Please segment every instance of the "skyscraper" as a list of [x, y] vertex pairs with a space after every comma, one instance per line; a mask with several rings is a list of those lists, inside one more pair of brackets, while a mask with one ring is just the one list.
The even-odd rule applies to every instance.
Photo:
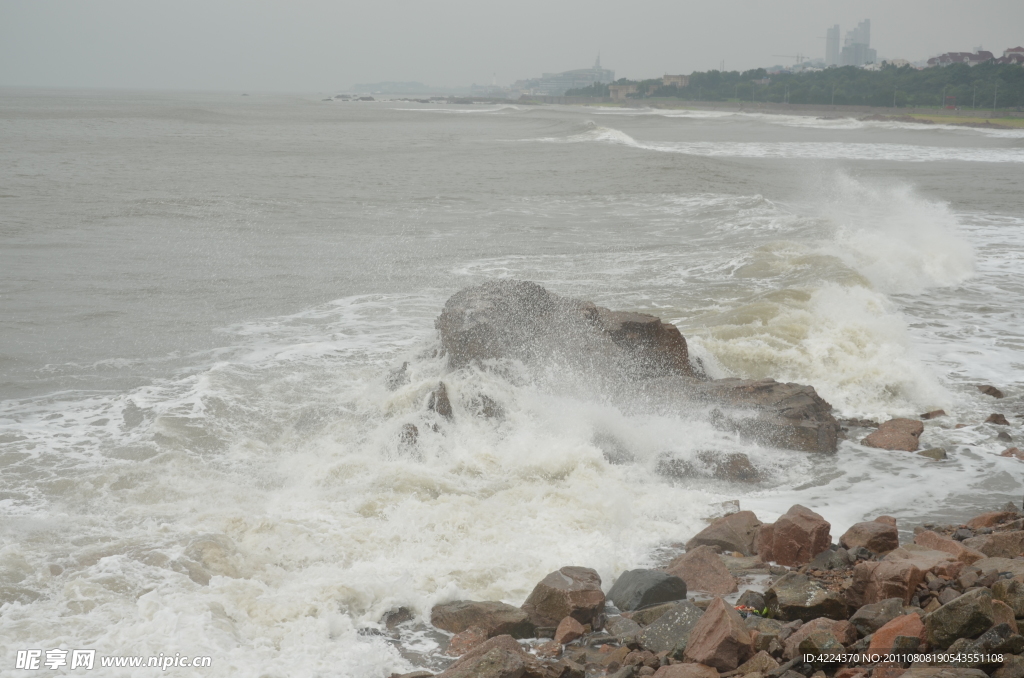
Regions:
[[847, 32], [842, 50], [839, 56], [839, 66], [862, 66], [876, 61], [876, 50], [870, 48], [870, 19], [865, 19], [853, 29]]
[[839, 64], [840, 46], [840, 28], [838, 24], [826, 30], [826, 51], [825, 58], [826, 66], [834, 66]]

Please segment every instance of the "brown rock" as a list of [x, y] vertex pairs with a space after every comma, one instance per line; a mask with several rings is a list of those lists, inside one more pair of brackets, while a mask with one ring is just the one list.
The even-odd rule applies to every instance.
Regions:
[[910, 560], [923, 572], [931, 572], [937, 576], [944, 576], [951, 579], [956, 578], [964, 567], [964, 563], [955, 559], [952, 554], [927, 548], [917, 544], [906, 544], [891, 552], [882, 559], [886, 561]]
[[896, 528], [897, 524], [895, 517], [884, 515], [874, 518], [875, 522], [878, 522], [890, 525]]
[[825, 618], [818, 618], [804, 624], [783, 641], [784, 652], [783, 656], [787, 659], [793, 659], [801, 654], [800, 644], [813, 633], [822, 632], [828, 633], [839, 645], [847, 645], [857, 641], [857, 631], [847, 620], [833, 620]]
[[972, 549], [957, 541], [937, 534], [931, 531], [925, 531], [915, 535], [914, 543], [931, 549], [948, 553], [958, 560], [966, 564], [970, 564], [986, 557], [983, 553]]
[[605, 596], [601, 589], [601, 580], [596, 571], [589, 568], [568, 566], [551, 573], [538, 583], [522, 607], [536, 626], [556, 626], [566, 616], [571, 616], [582, 624], [591, 624], [598, 613], [604, 609]]
[[908, 560], [862, 561], [854, 567], [851, 586], [846, 591], [846, 598], [852, 606], [857, 607], [882, 601], [889, 598], [899, 598], [908, 605], [916, 589], [924, 580], [924, 573], [912, 562]]
[[856, 678], [859, 676], [866, 676], [867, 672], [867, 667], [846, 667], [839, 669], [836, 673], [834, 678]]
[[924, 420], [927, 420], [936, 418], [946, 416], [945, 410], [939, 409], [937, 410], [931, 411], [921, 415], [920, 418]]
[[1014, 614], [1014, 610], [1006, 603], [997, 599], [993, 599], [992, 604], [993, 609], [994, 625], [1005, 623], [1009, 625], [1014, 634], [1019, 633], [1018, 626]]
[[883, 554], [900, 547], [897, 526], [875, 520], [875, 521], [857, 523], [844, 533], [840, 539], [840, 545], [848, 549], [863, 547], [874, 553]]
[[561, 644], [567, 644], [583, 636], [586, 632], [584, 626], [571, 616], [566, 616], [559, 624], [555, 631], [554, 640]]
[[919, 438], [923, 430], [923, 424], [919, 421], [908, 419], [898, 418], [882, 423], [876, 431], [868, 435], [862, 442], [865, 446], [889, 450], [899, 450], [911, 452], [916, 451], [919, 446]]
[[767, 563], [775, 561], [773, 550], [772, 552], [774, 537], [774, 524], [762, 524], [755, 535], [754, 546], [754, 551], [763, 562]]
[[687, 550], [700, 546], [712, 546], [721, 548], [725, 552], [738, 552], [745, 556], [755, 555], [754, 543], [757, 532], [762, 524], [752, 511], [740, 511], [730, 515], [717, 519], [687, 542], [686, 546]]
[[508, 634], [514, 638], [527, 638], [533, 636], [534, 628], [527, 615], [522, 609], [497, 601], [456, 601], [435, 605], [431, 612], [431, 623], [436, 627], [452, 633], [460, 633], [474, 626], [483, 631], [485, 638]]
[[466, 653], [445, 671], [436, 678], [520, 678], [524, 675], [527, 655], [517, 641], [507, 634], [489, 639]]
[[980, 392], [995, 398], [1000, 399], [1004, 398], [1004, 393], [995, 387], [990, 385], [978, 385], [977, 387]]
[[716, 598], [709, 606], [692, 631], [685, 652], [685, 657], [693, 662], [706, 665], [721, 671], [732, 671], [754, 655], [752, 640], [743, 620], [735, 610], [720, 598]]
[[972, 529], [988, 527], [993, 527], [997, 525], [1017, 518], [1017, 512], [999, 511], [995, 511], [978, 515], [967, 522], [966, 526]]
[[712, 667], [699, 664], [690, 664], [682, 663], [668, 666], [662, 666], [653, 674], [654, 678], [718, 678], [719, 672]]
[[818, 582], [803, 574], [796, 572], [790, 572], [777, 579], [765, 592], [764, 597], [766, 605], [774, 618], [785, 621], [803, 620], [807, 622], [820, 617], [826, 617], [832, 619], [847, 619], [848, 609], [846, 602], [840, 593], [829, 591]]
[[761, 674], [765, 674], [779, 667], [779, 663], [766, 651], [760, 651], [736, 669], [736, 674], [745, 676], [756, 672]]
[[818, 554], [828, 549], [831, 544], [830, 525], [822, 516], [800, 505], [795, 505], [776, 521], [771, 529], [771, 545], [769, 551], [773, 560], [781, 565], [796, 566], [808, 563]]
[[998, 558], [1016, 558], [1024, 552], [1024, 531], [1013, 531], [1011, 532], [999, 532], [974, 537], [964, 540], [964, 546], [978, 551], [989, 557]]
[[666, 568], [667, 573], [685, 580], [687, 591], [700, 591], [717, 594], [727, 594], [737, 591], [737, 580], [729, 573], [728, 569], [713, 547], [704, 545], [690, 550], [674, 559]]
[[1011, 447], [1004, 450], [999, 456], [1006, 457], [1011, 457], [1019, 459], [1024, 459], [1024, 453], [1019, 448], [1015, 447]]
[[919, 614], [907, 614], [895, 618], [876, 631], [872, 637], [868, 652], [883, 654], [890, 652], [895, 648], [894, 641], [897, 636], [916, 637], [925, 640], [925, 626]]
[[482, 629], [476, 626], [472, 626], [454, 635], [444, 653], [450, 656], [460, 657], [481, 644], [488, 639], [486, 632]]
[[[872, 678], [899, 678], [910, 672], [900, 664], [879, 663], [872, 671]], [[951, 676], [948, 678], [957, 678]]]
[[984, 423], [989, 423], [999, 425], [1009, 426], [1010, 424], [1004, 415], [1000, 413], [993, 413], [988, 417]]

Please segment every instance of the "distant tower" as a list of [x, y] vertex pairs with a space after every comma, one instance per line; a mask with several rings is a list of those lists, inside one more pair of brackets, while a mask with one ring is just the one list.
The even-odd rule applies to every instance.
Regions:
[[593, 66], [594, 70], [599, 70], [601, 69], [600, 56], [600, 52], [599, 52], [596, 59], [594, 67]]
[[827, 66], [839, 65], [840, 47], [840, 28], [838, 24], [826, 30], [826, 51], [825, 60]]

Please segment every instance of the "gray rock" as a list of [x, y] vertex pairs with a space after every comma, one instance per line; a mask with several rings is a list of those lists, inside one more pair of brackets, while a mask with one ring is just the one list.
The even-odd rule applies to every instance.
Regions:
[[637, 569], [623, 572], [615, 582], [606, 597], [621, 610], [630, 611], [660, 603], [669, 602], [685, 599], [687, 594], [686, 583], [680, 578], [662, 571]]
[[816, 582], [805, 575], [794, 572], [790, 572], [775, 582], [765, 593], [765, 602], [772, 616], [780, 620], [789, 621], [799, 619], [806, 622], [819, 617], [824, 617], [835, 620], [846, 619], [848, 609], [845, 599], [839, 594], [827, 591]]
[[1005, 657], [1005, 658], [1002, 666], [992, 674], [992, 678], [1024, 678], [1024, 657], [1012, 655]]
[[931, 645], [943, 649], [948, 648], [957, 638], [975, 638], [991, 627], [994, 621], [992, 602], [992, 591], [982, 588], [967, 592], [924, 617], [926, 636]]
[[852, 561], [849, 553], [845, 548], [839, 547], [840, 548], [826, 550], [814, 557], [808, 565], [808, 569], [824, 570], [824, 571], [850, 568]]
[[664, 603], [639, 610], [632, 614], [632, 619], [642, 626], [647, 626], [655, 622], [663, 614], [675, 608], [676, 603]]
[[1004, 602], [1012, 609], [1015, 617], [1024, 617], [1024, 584], [1014, 579], [1002, 579], [995, 582], [991, 588], [994, 598]]
[[429, 395], [427, 405], [427, 409], [435, 412], [446, 419], [450, 420], [453, 416], [453, 410], [450, 402], [445, 384], [442, 381]]
[[654, 622], [644, 629], [642, 633], [638, 636], [637, 641], [641, 647], [656, 654], [660, 652], [668, 652], [670, 657], [681, 658], [689, 640], [690, 634], [703, 614], [702, 610], [689, 601], [682, 601], [673, 605], [672, 609], [664, 613]]
[[937, 461], [948, 459], [948, 455], [945, 449], [940, 447], [935, 447], [915, 452], [919, 455]]
[[879, 602], [862, 606], [849, 619], [850, 623], [854, 626], [862, 637], [872, 634], [893, 619], [904, 614], [903, 608], [904, 604], [902, 598], [891, 598]]
[[623, 642], [633, 641], [642, 631], [643, 627], [631, 619], [616, 615], [608, 616], [603, 629]]

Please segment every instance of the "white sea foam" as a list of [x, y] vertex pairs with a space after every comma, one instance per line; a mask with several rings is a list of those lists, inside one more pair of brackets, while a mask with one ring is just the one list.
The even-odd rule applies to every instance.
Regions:
[[825, 142], [698, 142], [638, 141], [621, 130], [605, 127], [596, 127], [585, 132], [567, 137], [546, 137], [535, 140], [548, 143], [604, 142], [657, 152], [713, 157], [842, 160], [876, 160], [902, 162], [925, 162], [948, 161], [1004, 163], [1024, 163], [1024, 149], [1010, 148], [977, 148], [949, 146], [869, 143]]

